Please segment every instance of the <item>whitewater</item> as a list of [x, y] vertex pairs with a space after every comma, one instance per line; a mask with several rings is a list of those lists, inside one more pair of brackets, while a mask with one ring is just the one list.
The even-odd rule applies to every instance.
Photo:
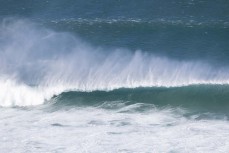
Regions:
[[45, 101], [49, 100], [55, 95], [68, 91], [83, 91], [88, 92], [98, 90], [103, 90], [108, 91], [121, 88], [154, 87], [176, 87], [202, 84], [219, 85], [227, 85], [229, 82], [228, 78], [229, 72], [227, 67], [216, 67], [211, 65], [206, 62], [191, 60], [187, 61], [170, 59], [169, 58], [148, 53], [140, 50], [132, 51], [123, 48], [109, 49], [111, 48], [94, 47], [69, 33], [62, 33], [53, 31], [45, 28], [40, 25], [24, 20], [6, 19], [2, 21], [0, 31], [1, 40], [0, 45], [0, 66], [0, 83], [1, 87], [0, 102], [0, 106], [26, 106], [43, 104]]
[[210, 0], [172, 0], [168, 1], [158, 0], [134, 0], [130, 1], [124, 0], [94, 0], [42, 1], [32, 0], [28, 1], [4, 0], [0, 4], [0, 153], [162, 153], [224, 153], [229, 152], [229, 29], [229, 1], [225, 0], [218, 1]]
[[44, 27], [44, 25], [23, 19], [7, 18], [2, 21], [0, 27], [0, 143], [0, 152], [51, 152], [55, 153], [68, 152], [97, 153], [120, 152], [124, 153], [173, 152], [229, 152], [229, 127], [228, 116], [229, 70], [227, 66], [217, 66], [205, 61], [192, 59], [188, 60], [175, 59], [141, 50], [135, 50], [119, 47], [109, 47], [95, 46], [77, 36], [67, 32], [59, 32]]

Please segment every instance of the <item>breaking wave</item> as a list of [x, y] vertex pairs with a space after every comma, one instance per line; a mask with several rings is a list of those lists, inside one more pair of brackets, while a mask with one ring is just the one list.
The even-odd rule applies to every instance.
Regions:
[[210, 84], [227, 85], [229, 82], [229, 72], [227, 67], [216, 68], [210, 64], [205, 62], [191, 60], [189, 61], [179, 61], [163, 56], [157, 56], [150, 53], [139, 50], [133, 51], [121, 48], [112, 49], [110, 48], [94, 47], [75, 36], [68, 33], [58, 32], [53, 31], [31, 22], [24, 20], [6, 19], [1, 22], [0, 29], [0, 106], [25, 106], [42, 104], [53, 97], [67, 91], [81, 91], [88, 92], [98, 90], [108, 91], [121, 88], [156, 87], [177, 87], [204, 84]]

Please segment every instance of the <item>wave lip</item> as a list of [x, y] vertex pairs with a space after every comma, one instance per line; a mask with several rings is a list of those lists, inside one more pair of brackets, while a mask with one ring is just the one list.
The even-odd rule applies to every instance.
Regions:
[[227, 103], [229, 99], [229, 84], [196, 84], [180, 86], [172, 86], [168, 87], [158, 86], [132, 87], [106, 88], [98, 88], [87, 90], [85, 88], [81, 89], [73, 86], [63, 86], [59, 85], [50, 87], [43, 87], [39, 86], [35, 87], [22, 84], [16, 82], [11, 80], [7, 80], [5, 81], [0, 81], [1, 88], [0, 99], [0, 106], [4, 107], [21, 106], [19, 107], [30, 106], [34, 106], [52, 102], [59, 105], [60, 104], [64, 106], [72, 105], [79, 106], [88, 106], [99, 105], [105, 102], [112, 102], [117, 101], [131, 104], [138, 103], [147, 103], [162, 106], [168, 105], [189, 107], [194, 106], [202, 106], [207, 108], [211, 107], [220, 108], [218, 107], [227, 108]]

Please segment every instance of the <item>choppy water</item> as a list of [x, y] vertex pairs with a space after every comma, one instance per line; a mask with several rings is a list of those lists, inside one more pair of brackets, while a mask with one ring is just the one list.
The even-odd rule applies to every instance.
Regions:
[[228, 140], [229, 128], [228, 115], [229, 103], [229, 21], [228, 10], [229, 4], [226, 0], [221, 2], [193, 0], [181, 1], [177, 0], [169, 1], [79, 1], [24, 1], [16, 2], [12, 0], [1, 2], [0, 11], [0, 140], [0, 152], [126, 152], [145, 152], [228, 152], [229, 148]]

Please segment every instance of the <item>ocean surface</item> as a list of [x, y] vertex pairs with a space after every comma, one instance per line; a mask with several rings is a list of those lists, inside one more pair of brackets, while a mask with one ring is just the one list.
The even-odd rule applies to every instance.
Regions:
[[7, 153], [101, 153], [199, 153], [224, 153], [229, 152], [229, 0], [223, 0], [147, 0], [108, 0], [54, 0], [37, 1], [33, 0], [1, 0], [0, 7], [0, 153]]

